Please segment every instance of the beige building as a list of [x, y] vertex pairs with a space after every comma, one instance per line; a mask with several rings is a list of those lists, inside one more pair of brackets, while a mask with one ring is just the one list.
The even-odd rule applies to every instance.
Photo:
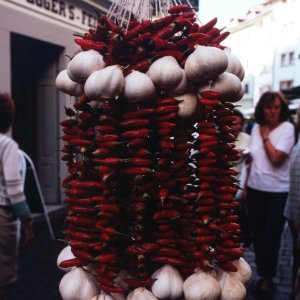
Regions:
[[64, 106], [72, 99], [57, 90], [54, 83], [58, 71], [64, 69], [69, 59], [79, 48], [74, 42], [74, 33], [83, 33], [90, 27], [94, 27], [97, 21], [96, 10], [101, 14], [106, 13], [110, 5], [110, 1], [104, 0], [93, 1], [85, 0], [0, 0], [0, 69], [1, 75], [0, 90], [11, 94], [16, 102], [17, 112], [13, 134], [20, 146], [33, 160], [37, 170], [46, 204], [60, 204], [62, 200], [60, 185], [61, 180], [66, 174], [64, 163], [60, 161], [60, 154], [59, 150], [61, 143], [59, 121], [64, 118]]

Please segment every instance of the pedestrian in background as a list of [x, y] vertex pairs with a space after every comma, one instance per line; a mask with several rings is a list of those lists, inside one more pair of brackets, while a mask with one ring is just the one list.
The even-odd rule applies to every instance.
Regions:
[[283, 95], [278, 92], [266, 92], [261, 97], [255, 108], [255, 124], [251, 133], [251, 144], [250, 148], [251, 156], [251, 165], [247, 185], [247, 196], [250, 222], [252, 233], [257, 273], [261, 277], [256, 286], [256, 291], [266, 299], [270, 298], [274, 289], [273, 278], [275, 276], [282, 232], [285, 224], [285, 219], [283, 214], [289, 189], [289, 157], [295, 142], [294, 130], [294, 126], [288, 121], [289, 113], [287, 102]]
[[235, 161], [234, 169], [238, 172], [238, 175], [235, 177], [240, 187], [234, 198], [240, 202], [241, 207], [238, 211], [239, 218], [239, 222], [241, 227], [242, 232], [241, 237], [241, 241], [244, 247], [250, 246], [251, 242], [251, 238], [249, 226], [249, 221], [247, 203], [245, 198], [244, 200], [244, 191], [246, 187], [246, 179], [247, 177], [249, 164], [248, 163], [248, 159], [250, 151], [250, 135], [243, 131], [245, 123], [245, 119], [243, 113], [235, 108], [232, 113], [235, 117], [235, 121], [232, 125], [232, 133], [235, 137], [235, 149], [241, 152], [242, 155], [239, 161]]
[[[286, 205], [284, 212], [284, 216], [286, 217], [291, 233], [293, 241], [293, 277], [293, 285], [296, 285], [296, 280], [297, 272], [299, 268], [300, 264], [300, 142], [299, 137], [297, 143], [295, 146], [291, 155], [290, 166], [290, 180], [289, 193]], [[299, 133], [300, 123], [300, 106], [297, 111], [297, 116], [296, 125]], [[300, 293], [298, 296], [300, 300]]]
[[14, 102], [8, 94], [0, 93], [0, 300], [4, 300], [8, 299], [11, 286], [17, 279], [18, 244], [19, 228], [18, 224], [20, 219], [24, 232], [24, 243], [27, 244], [33, 237], [31, 217], [30, 211], [26, 201], [21, 180], [19, 161], [18, 145], [13, 139], [6, 135], [9, 131], [13, 122], [15, 110]]

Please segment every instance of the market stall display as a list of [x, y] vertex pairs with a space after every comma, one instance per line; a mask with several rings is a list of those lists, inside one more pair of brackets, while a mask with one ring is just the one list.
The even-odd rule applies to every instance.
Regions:
[[242, 81], [244, 72], [241, 62], [220, 43], [229, 35], [216, 27], [217, 17], [204, 25], [198, 24], [196, 15], [192, 7], [179, 1], [137, 1], [121, 0], [114, 2], [106, 16], [99, 16], [97, 28], [91, 28], [83, 37], [74, 39], [82, 50], [71, 59], [66, 69], [57, 76], [56, 87], [65, 93], [81, 98], [71, 107], [66, 107], [66, 119], [61, 122], [64, 143], [61, 159], [67, 163], [69, 175], [62, 181], [69, 209], [66, 218], [66, 248], [59, 258], [58, 266], [67, 271], [60, 284], [60, 292], [64, 300], [115, 299], [200, 299], [244, 299], [246, 294], [244, 284], [250, 277], [251, 269], [242, 257], [244, 251], [239, 244], [240, 226], [235, 212], [240, 204], [233, 198], [239, 187], [232, 165], [242, 154], [235, 149], [231, 126], [235, 118], [232, 113], [234, 103], [243, 97]]

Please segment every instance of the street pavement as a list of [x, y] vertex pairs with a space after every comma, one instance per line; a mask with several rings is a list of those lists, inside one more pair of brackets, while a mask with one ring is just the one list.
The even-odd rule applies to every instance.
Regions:
[[[51, 217], [51, 220], [57, 241], [52, 241], [46, 225], [43, 221], [35, 221], [34, 229], [36, 237], [28, 249], [20, 248], [20, 257], [19, 280], [14, 287], [10, 300], [62, 300], [59, 294], [58, 288], [60, 280], [65, 272], [58, 269], [56, 265], [56, 259], [59, 253], [65, 244], [57, 240], [64, 237], [63, 231], [65, 228], [63, 221], [63, 214], [57, 216]], [[287, 225], [283, 232], [279, 261], [277, 271], [277, 275], [275, 279], [276, 290], [273, 296], [272, 300], [292, 300], [291, 295], [292, 284], [291, 281], [292, 245], [291, 236]], [[251, 287], [257, 278], [255, 270], [254, 254], [251, 247], [245, 251], [244, 257], [251, 266], [253, 274], [248, 286]], [[247, 300], [267, 300], [253, 297], [249, 287], [247, 294]]]

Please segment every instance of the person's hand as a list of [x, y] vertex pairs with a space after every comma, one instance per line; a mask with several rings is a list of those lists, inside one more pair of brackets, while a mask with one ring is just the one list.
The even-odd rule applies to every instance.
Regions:
[[270, 131], [268, 126], [264, 125], [261, 125], [260, 128], [260, 134], [263, 140], [268, 138], [269, 136]]
[[22, 225], [24, 232], [24, 240], [23, 245], [26, 249], [30, 244], [31, 242], [34, 238], [34, 234], [33, 230], [32, 221], [30, 220], [31, 221], [22, 224]]

